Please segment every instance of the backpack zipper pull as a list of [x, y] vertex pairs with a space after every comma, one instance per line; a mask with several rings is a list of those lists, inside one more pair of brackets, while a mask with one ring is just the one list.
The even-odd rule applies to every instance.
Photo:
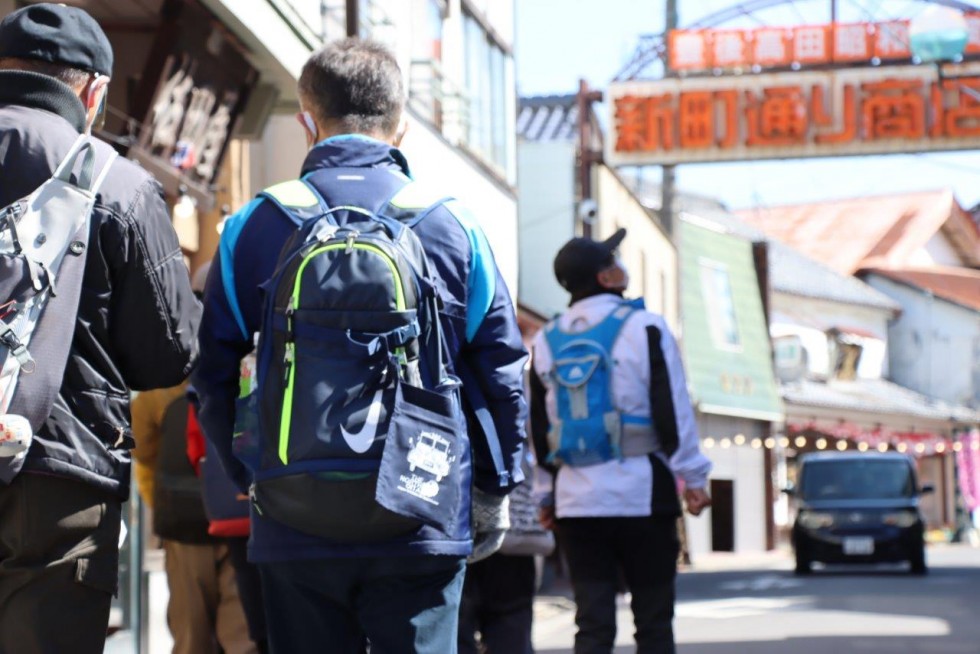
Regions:
[[360, 234], [356, 231], [350, 231], [346, 238], [346, 247], [345, 254], [351, 254], [354, 248], [354, 241]]
[[293, 318], [298, 303], [296, 296], [291, 297], [285, 313], [286, 321], [286, 337], [284, 357], [283, 384], [288, 387], [289, 383], [291, 369], [295, 360], [295, 350]]
[[289, 383], [291, 370], [295, 360], [295, 344], [292, 342], [287, 342], [285, 346], [283, 376], [283, 384], [288, 387]]

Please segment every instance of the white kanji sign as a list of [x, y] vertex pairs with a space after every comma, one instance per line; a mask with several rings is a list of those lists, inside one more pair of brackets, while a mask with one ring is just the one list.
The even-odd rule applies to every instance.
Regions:
[[708, 67], [705, 33], [698, 31], [679, 31], [671, 34], [670, 45], [670, 58], [672, 69], [703, 69]]
[[802, 63], [827, 63], [830, 59], [830, 47], [827, 27], [819, 25], [802, 26], [795, 29], [793, 33], [793, 60]]
[[871, 53], [868, 25], [860, 23], [858, 24], [840, 24], [835, 26], [834, 33], [834, 59], [846, 61], [870, 59]]
[[713, 47], [713, 65], [717, 67], [725, 67], [738, 66], [747, 63], [745, 34], [740, 31], [719, 31], [714, 34]]

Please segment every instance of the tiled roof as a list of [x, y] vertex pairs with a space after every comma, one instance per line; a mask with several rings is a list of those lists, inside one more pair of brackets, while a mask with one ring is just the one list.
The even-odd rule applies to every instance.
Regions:
[[980, 311], [980, 270], [965, 268], [935, 266], [926, 268], [888, 269], [869, 268], [866, 272], [880, 275], [931, 292], [938, 297]]
[[967, 263], [980, 266], [980, 231], [949, 190], [866, 197], [806, 204], [757, 208], [738, 212], [739, 217], [773, 237], [842, 273], [849, 275], [863, 268], [876, 267], [894, 268], [907, 266], [911, 255], [921, 248], [938, 232], [943, 231]]
[[833, 380], [823, 382], [804, 379], [799, 381], [781, 384], [781, 390], [784, 400], [793, 405], [858, 411], [875, 414], [884, 414], [974, 424], [980, 421], [980, 412], [966, 407], [948, 404], [928, 397], [889, 381], [880, 379], [861, 379], [850, 381]]
[[519, 99], [516, 129], [519, 138], [527, 141], [540, 142], [556, 141], [565, 142], [575, 142], [578, 136], [577, 131], [578, 111], [575, 94], [568, 95], [534, 96]]
[[741, 220], [735, 215], [719, 208], [714, 210], [704, 207], [696, 215], [720, 226], [730, 232], [751, 241], [768, 241], [770, 271], [770, 285], [774, 291], [795, 295], [856, 305], [899, 311], [902, 307], [889, 297], [854, 277], [841, 274], [774, 239], [767, 238], [763, 232]]

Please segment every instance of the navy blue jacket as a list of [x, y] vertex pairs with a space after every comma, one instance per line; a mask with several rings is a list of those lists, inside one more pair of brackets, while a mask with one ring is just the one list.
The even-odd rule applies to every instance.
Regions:
[[[503, 494], [524, 477], [521, 471], [526, 411], [523, 386], [523, 371], [527, 357], [516, 320], [514, 306], [483, 233], [473, 216], [454, 200], [434, 211], [414, 228], [441, 283], [439, 290], [444, 307], [441, 319], [453, 362], [465, 361], [478, 380], [495, 425], [512, 483], [501, 486], [482, 433], [471, 433], [473, 468], [464, 470], [463, 505], [468, 508], [471, 483], [487, 493]], [[273, 202], [257, 197], [228, 220], [205, 290], [200, 342], [200, 361], [192, 379], [201, 399], [199, 422], [233, 480], [244, 492], [251, 481], [248, 470], [232, 455], [231, 445], [234, 419], [234, 401], [238, 394], [240, 359], [252, 350], [253, 336], [260, 328], [262, 305], [259, 286], [272, 276], [279, 252], [296, 227]], [[324, 140], [312, 149], [304, 162], [302, 176], [317, 189], [329, 206], [355, 205], [379, 212], [395, 192], [409, 181], [408, 165], [402, 153], [390, 145], [358, 135], [343, 135]], [[252, 511], [251, 559], [258, 562], [302, 558], [428, 554], [465, 555], [471, 551], [470, 521], [465, 514], [455, 533], [446, 534], [425, 526], [409, 538], [373, 545], [336, 545], [294, 530]]]

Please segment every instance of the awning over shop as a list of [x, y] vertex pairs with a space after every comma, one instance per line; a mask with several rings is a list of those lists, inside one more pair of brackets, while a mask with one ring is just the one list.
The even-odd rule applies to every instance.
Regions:
[[697, 406], [701, 412], [769, 421], [782, 421], [783, 409], [774, 375], [770, 341], [753, 260], [751, 244], [745, 240], [684, 219], [681, 223], [681, 258], [683, 346], [689, 380]]
[[955, 451], [958, 443], [957, 435], [966, 432], [980, 423], [980, 412], [932, 399], [889, 381], [880, 379], [859, 379], [850, 381], [836, 380], [823, 381], [805, 380], [783, 384], [782, 391], [787, 413], [786, 435], [792, 440], [826, 438], [847, 442], [860, 449], [896, 449], [914, 454], [929, 454]]

